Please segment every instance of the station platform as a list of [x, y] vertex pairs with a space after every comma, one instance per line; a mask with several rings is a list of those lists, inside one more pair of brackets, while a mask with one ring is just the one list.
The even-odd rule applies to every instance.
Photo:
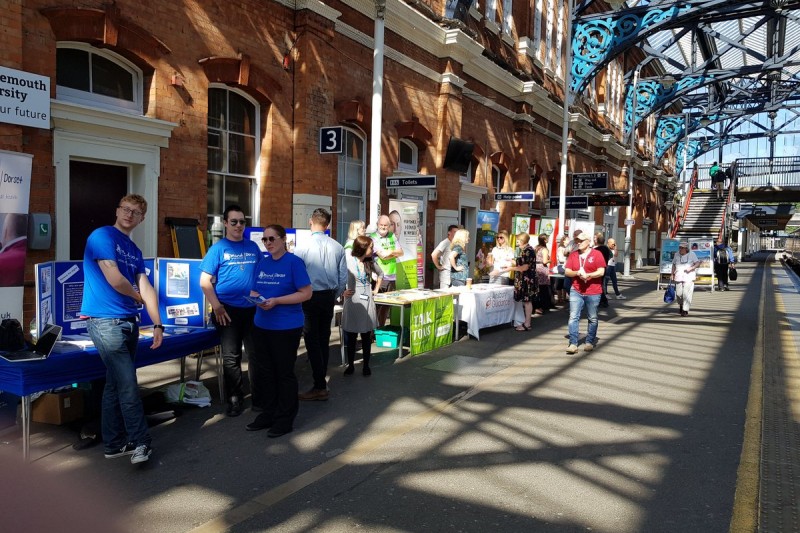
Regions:
[[[725, 293], [697, 287], [690, 316], [680, 317], [676, 305], [666, 306], [656, 288], [656, 266], [639, 270], [619, 282], [627, 300], [614, 300], [600, 312], [599, 341], [595, 351], [566, 355], [567, 309], [557, 309], [534, 319], [531, 332], [518, 332], [507, 326], [482, 331], [480, 341], [467, 337], [442, 349], [396, 361], [393, 349], [376, 354], [371, 377], [342, 376], [335, 337], [332, 342], [329, 401], [301, 403], [294, 432], [277, 440], [243, 428], [256, 416], [248, 410], [239, 418], [225, 418], [223, 406], [187, 410], [174, 420], [152, 428], [154, 456], [142, 469], [123, 459], [105, 460], [100, 447], [74, 451], [75, 430], [34, 424], [31, 474], [70, 483], [71, 493], [119, 508], [123, 530], [142, 532], [365, 531], [534, 531], [653, 532], [798, 531], [799, 413], [800, 294], [793, 273], [766, 252], [739, 264], [739, 278]], [[140, 373], [141, 386], [153, 389], [176, 374], [167, 362]], [[21, 461], [18, 441], [9, 436], [0, 446], [0, 461]], [[302, 390], [310, 385], [309, 365], [301, 353], [297, 367]], [[203, 377], [209, 390], [216, 391], [215, 370], [209, 367]]]

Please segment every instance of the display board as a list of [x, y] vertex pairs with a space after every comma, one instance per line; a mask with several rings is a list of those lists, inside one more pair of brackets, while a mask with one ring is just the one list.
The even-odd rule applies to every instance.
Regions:
[[[84, 272], [83, 261], [53, 261], [36, 264], [34, 268], [36, 278], [35, 285], [36, 307], [36, 331], [37, 337], [46, 324], [55, 324], [62, 327], [65, 335], [75, 335], [85, 333], [87, 328], [86, 321], [80, 318], [84, 285]], [[144, 264], [146, 273], [151, 284], [156, 287], [155, 258], [144, 258]], [[145, 327], [154, 324], [144, 307], [140, 305], [139, 310], [140, 327]]]
[[0, 234], [5, 242], [0, 243], [0, 319], [15, 318], [21, 321], [23, 317], [24, 277], [27, 249], [27, 236], [30, 189], [33, 155], [0, 150], [0, 171], [2, 178], [0, 193]]
[[191, 327], [206, 327], [205, 297], [199, 282], [202, 271], [200, 269], [201, 259], [165, 258], [157, 258], [155, 263], [157, 276], [155, 286], [159, 296], [159, 311], [163, 325]]
[[419, 287], [419, 276], [422, 266], [421, 255], [421, 235], [417, 202], [390, 199], [389, 206], [389, 217], [391, 224], [390, 230], [395, 236], [397, 244], [403, 251], [403, 255], [397, 258], [397, 271], [396, 286], [399, 290]]
[[487, 259], [496, 243], [496, 237], [499, 230], [499, 212], [495, 211], [489, 211], [479, 210], [477, 217], [477, 234], [475, 240], [476, 254], [474, 263], [475, 267], [470, 277], [478, 281], [484, 280], [488, 282], [489, 278], [489, 274], [492, 268]]

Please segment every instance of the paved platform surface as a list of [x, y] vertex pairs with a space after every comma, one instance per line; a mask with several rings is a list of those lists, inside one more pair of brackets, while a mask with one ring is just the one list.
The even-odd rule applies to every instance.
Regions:
[[[155, 451], [150, 463], [135, 468], [125, 459], [105, 460], [100, 446], [76, 452], [74, 429], [34, 424], [31, 471], [24, 471], [17, 492], [38, 491], [38, 502], [50, 499], [41, 486], [60, 488], [64, 509], [42, 513], [41, 503], [9, 509], [10, 501], [0, 499], [0, 511], [34, 519], [50, 518], [77, 525], [90, 509], [102, 522], [105, 513], [119, 519], [122, 531], [150, 532], [363, 531], [553, 531], [650, 532], [797, 531], [797, 349], [800, 338], [800, 297], [788, 271], [764, 253], [740, 265], [740, 276], [727, 293], [698, 288], [690, 317], [680, 317], [675, 306], [666, 306], [655, 286], [656, 268], [641, 269], [620, 283], [627, 300], [614, 300], [601, 313], [598, 347], [591, 353], [565, 354], [567, 311], [557, 310], [535, 319], [530, 333], [505, 327], [483, 330], [480, 341], [467, 338], [437, 351], [396, 361], [391, 350], [375, 357], [372, 377], [342, 376], [338, 354], [331, 355], [330, 401], [302, 403], [294, 432], [276, 440], [243, 429], [255, 416], [247, 410], [240, 418], [226, 418], [218, 402], [208, 409], [185, 409], [177, 419], [152, 427]], [[178, 363], [166, 363], [140, 372], [142, 386], [154, 389], [178, 376]], [[7, 466], [22, 461], [18, 436], [4, 435], [0, 458]], [[297, 359], [302, 388], [311, 385], [307, 360]], [[208, 367], [203, 379], [213, 394], [216, 390], [215, 369]]]

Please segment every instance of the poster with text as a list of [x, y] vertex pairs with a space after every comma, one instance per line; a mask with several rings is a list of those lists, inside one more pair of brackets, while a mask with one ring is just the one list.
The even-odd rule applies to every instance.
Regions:
[[[547, 247], [548, 251], [551, 251], [550, 256], [551, 261], [549, 266], [555, 265], [556, 260], [554, 251], [557, 246], [557, 238], [556, 233], [557, 219], [553, 218], [541, 218], [537, 223], [536, 235], [544, 234], [548, 236]], [[535, 248], [538, 242], [532, 242], [532, 244]]]
[[695, 253], [698, 259], [701, 263], [697, 270], [698, 277], [713, 275], [713, 263], [712, 259], [713, 245], [713, 240], [709, 239], [690, 239], [689, 242], [690, 251]]
[[452, 342], [453, 332], [453, 296], [447, 296], [414, 301], [411, 306], [410, 329], [410, 341], [411, 355], [415, 355], [448, 345]]
[[22, 322], [23, 287], [27, 246], [27, 232], [32, 159], [31, 155], [14, 152], [0, 151], [0, 318], [15, 318]]
[[515, 215], [513, 219], [512, 226], [511, 245], [511, 246], [515, 248], [515, 256], [519, 257], [520, 253], [518, 248], [519, 246], [517, 242], [516, 236], [521, 233], [530, 233], [531, 217], [530, 215]]
[[487, 259], [495, 245], [497, 232], [499, 231], [499, 212], [495, 211], [482, 211], [478, 211], [477, 230], [477, 234], [475, 240], [476, 255], [474, 265], [473, 278], [477, 280], [487, 277], [492, 268], [488, 263]]
[[398, 200], [389, 200], [389, 218], [391, 222], [389, 231], [394, 233], [397, 244], [403, 251], [403, 255], [397, 259], [397, 274], [396, 285], [397, 289], [415, 288], [418, 286], [420, 253], [418, 255], [418, 248], [421, 243], [421, 233], [419, 225], [418, 203]]

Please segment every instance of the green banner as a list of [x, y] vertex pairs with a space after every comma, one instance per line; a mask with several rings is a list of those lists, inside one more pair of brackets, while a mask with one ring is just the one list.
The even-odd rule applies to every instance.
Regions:
[[416, 355], [451, 344], [453, 336], [453, 300], [452, 295], [416, 301], [411, 304], [410, 329], [410, 355]]

